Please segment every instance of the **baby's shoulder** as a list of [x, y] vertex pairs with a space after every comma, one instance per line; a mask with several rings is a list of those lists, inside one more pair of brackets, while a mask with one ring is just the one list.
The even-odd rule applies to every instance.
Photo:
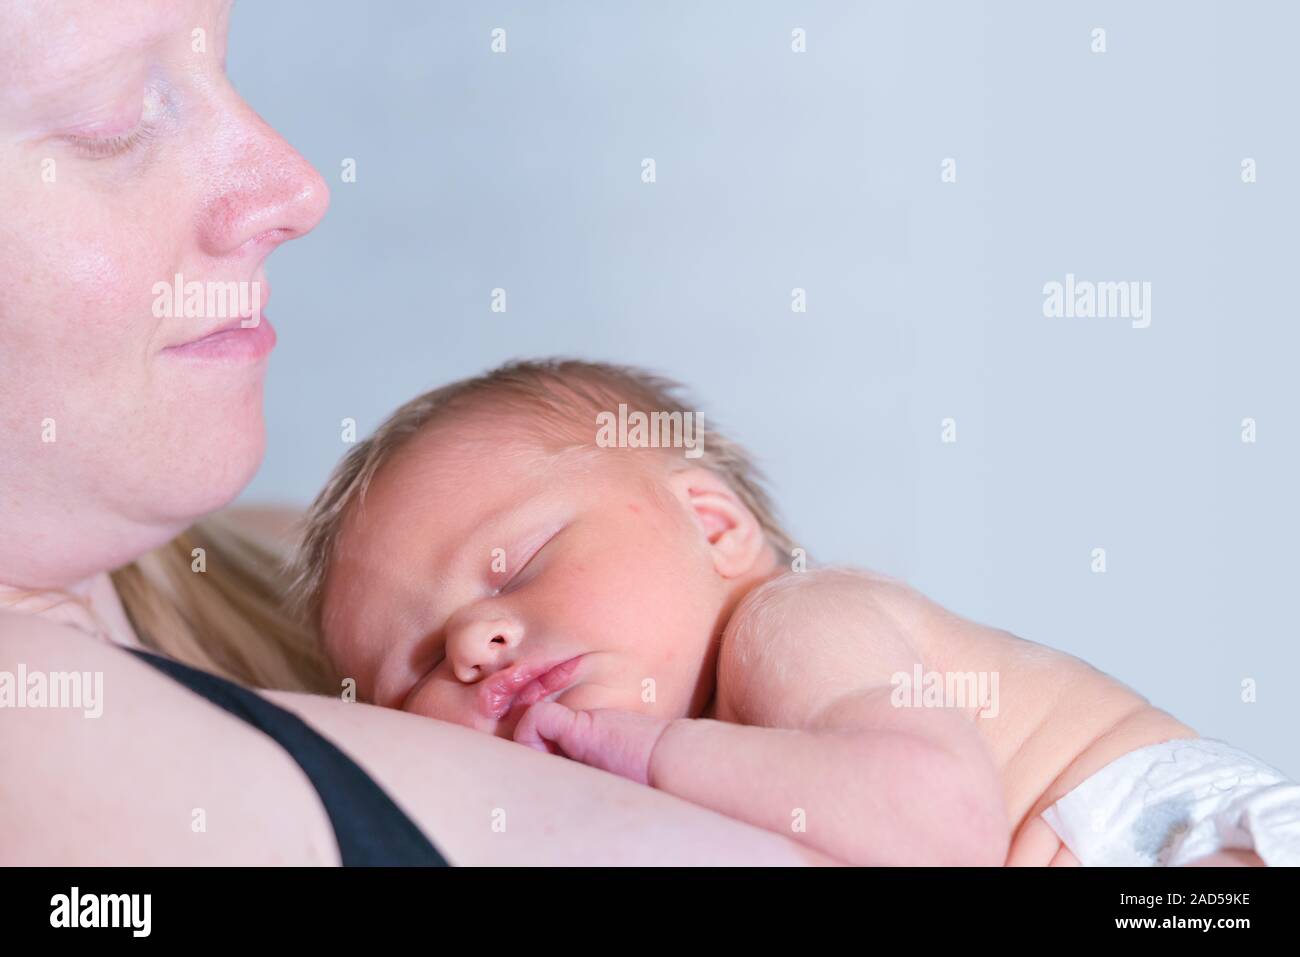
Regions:
[[738, 605], [727, 626], [727, 633], [751, 633], [755, 631], [778, 631], [783, 634], [812, 627], [852, 625], [864, 616], [909, 619], [915, 612], [908, 607], [924, 600], [920, 594], [900, 580], [866, 570], [840, 566], [830, 566], [798, 572], [787, 572], [768, 580], [750, 591]]
[[914, 592], [898, 580], [850, 568], [830, 567], [778, 576], [753, 589], [737, 607], [724, 632], [718, 663], [718, 705], [752, 719], [745, 722], [795, 726], [817, 707], [836, 696], [885, 681], [899, 668], [910, 668], [916, 657], [909, 638], [907, 601]]

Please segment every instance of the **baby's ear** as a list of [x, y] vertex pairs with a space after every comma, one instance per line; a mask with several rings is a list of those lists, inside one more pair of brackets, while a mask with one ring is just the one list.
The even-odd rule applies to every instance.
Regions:
[[765, 532], [754, 514], [719, 475], [706, 469], [687, 469], [672, 474], [669, 479], [670, 489], [692, 517], [697, 528], [710, 547], [716, 572], [724, 578], [736, 578], [750, 571], [759, 560], [767, 544]]

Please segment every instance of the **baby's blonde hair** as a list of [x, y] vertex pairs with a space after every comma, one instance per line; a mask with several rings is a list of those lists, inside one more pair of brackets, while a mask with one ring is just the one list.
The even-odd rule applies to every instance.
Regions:
[[[290, 567], [290, 605], [313, 626], [319, 626], [325, 581], [345, 519], [354, 504], [360, 505], [375, 474], [400, 448], [425, 427], [460, 413], [475, 411], [532, 416], [546, 440], [561, 450], [595, 448], [597, 415], [613, 411], [623, 403], [630, 413], [688, 413], [679, 383], [633, 367], [569, 359], [514, 361], [484, 374], [435, 389], [404, 404], [368, 438], [355, 446], [341, 461], [303, 519], [301, 536]], [[699, 457], [686, 461], [718, 474], [756, 518], [779, 555], [790, 555], [794, 543], [779, 521], [758, 469], [741, 446], [709, 428]]]

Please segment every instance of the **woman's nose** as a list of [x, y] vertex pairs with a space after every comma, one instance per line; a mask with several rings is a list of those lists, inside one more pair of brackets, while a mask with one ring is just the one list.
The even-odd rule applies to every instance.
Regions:
[[329, 189], [320, 174], [237, 95], [223, 99], [221, 114], [211, 134], [205, 166], [205, 191], [200, 218], [200, 244], [205, 254], [215, 257], [238, 255], [247, 244], [258, 259], [277, 244], [309, 233], [321, 220], [329, 204]]
[[454, 629], [448, 640], [447, 653], [456, 678], [465, 683], [474, 683], [511, 664], [516, 657], [524, 631], [517, 622], [507, 618], [493, 617], [470, 620]]

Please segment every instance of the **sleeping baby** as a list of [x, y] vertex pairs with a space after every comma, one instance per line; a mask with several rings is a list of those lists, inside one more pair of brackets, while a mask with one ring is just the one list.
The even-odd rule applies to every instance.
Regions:
[[830, 858], [850, 864], [1137, 865], [1300, 863], [1300, 787], [1245, 753], [1196, 733], [1128, 688], [1077, 659], [950, 613], [898, 580], [861, 571], [811, 567], [780, 524], [747, 455], [682, 403], [675, 385], [635, 369], [575, 361], [519, 362], [433, 391], [406, 404], [346, 456], [309, 512], [295, 564], [298, 604], [318, 627], [326, 652], [361, 700], [475, 728], [617, 774], [808, 844]]

